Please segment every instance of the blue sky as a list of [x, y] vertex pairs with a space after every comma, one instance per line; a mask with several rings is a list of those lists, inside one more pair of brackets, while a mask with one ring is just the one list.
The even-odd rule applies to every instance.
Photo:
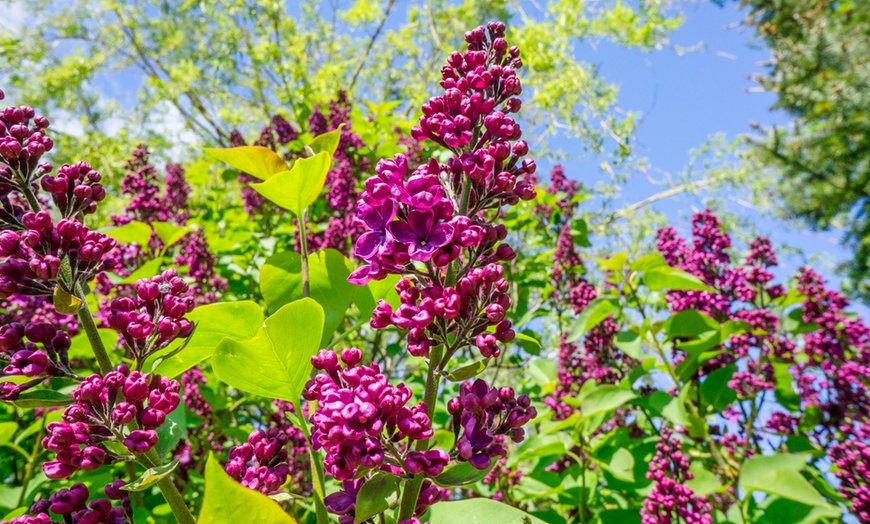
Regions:
[[[750, 124], [756, 122], [765, 125], [788, 125], [789, 115], [770, 109], [776, 99], [774, 94], [759, 91], [749, 75], [764, 72], [761, 63], [770, 58], [769, 50], [756, 40], [751, 29], [741, 26], [744, 14], [733, 1], [720, 8], [708, 1], [680, 6], [686, 22], [671, 36], [668, 48], [650, 54], [607, 43], [585, 44], [577, 50], [579, 58], [596, 65], [607, 81], [620, 87], [619, 105], [622, 109], [643, 112], [643, 119], [636, 138], [636, 154], [647, 158], [652, 168], [676, 174], [688, 164], [691, 150], [704, 144], [708, 137], [723, 132], [728, 139], [752, 132]], [[849, 252], [841, 246], [839, 232], [817, 233], [795, 224], [772, 220], [746, 207], [732, 205], [728, 209], [737, 210], [777, 243], [790, 245], [803, 251], [804, 256], [791, 256], [782, 261], [784, 274], [792, 274], [808, 257], [834, 283], [838, 282], [832, 268], [849, 257]], [[668, 215], [679, 229], [687, 231], [692, 211], [702, 208], [709, 192], [661, 201], [656, 207]], [[636, 175], [626, 187], [621, 203], [630, 204], [662, 190], [657, 186], [651, 185], [643, 175]], [[588, 181], [595, 162], [563, 163], [571, 177]], [[677, 48], [692, 49], [678, 54]]]

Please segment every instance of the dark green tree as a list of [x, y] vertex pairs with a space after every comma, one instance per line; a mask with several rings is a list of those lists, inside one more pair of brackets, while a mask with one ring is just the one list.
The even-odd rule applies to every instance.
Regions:
[[764, 128], [764, 135], [754, 140], [765, 164], [776, 167], [782, 175], [781, 188], [787, 212], [821, 230], [844, 229], [846, 243], [854, 252], [854, 258], [842, 268], [850, 278], [853, 291], [870, 300], [870, 2], [863, 0], [743, 0], [750, 11], [748, 21], [773, 52], [769, 70], [756, 78], [765, 89], [779, 95], [774, 108], [787, 111], [793, 118], [792, 126]]

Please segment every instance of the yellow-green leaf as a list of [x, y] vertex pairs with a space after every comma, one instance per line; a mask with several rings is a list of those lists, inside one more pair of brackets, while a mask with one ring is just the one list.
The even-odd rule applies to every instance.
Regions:
[[242, 172], [247, 173], [261, 180], [265, 180], [278, 173], [289, 170], [287, 164], [279, 155], [270, 149], [260, 146], [242, 146], [230, 148], [202, 148], [205, 152], [211, 156], [228, 164]]
[[317, 199], [323, 188], [331, 163], [331, 155], [324, 151], [313, 156], [296, 161], [291, 170], [282, 172], [268, 178], [265, 182], [251, 185], [261, 195], [277, 205], [294, 213], [297, 217], [301, 217], [303, 211]]

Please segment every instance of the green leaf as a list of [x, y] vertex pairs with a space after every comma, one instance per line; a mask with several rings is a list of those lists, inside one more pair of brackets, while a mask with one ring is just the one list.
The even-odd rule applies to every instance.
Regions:
[[191, 226], [180, 226], [165, 222], [151, 222], [154, 230], [158, 237], [163, 243], [165, 248], [169, 248], [188, 234], [196, 230], [196, 228]]
[[185, 317], [197, 326], [185, 348], [177, 354], [159, 362], [154, 372], [172, 378], [177, 376], [210, 357], [221, 341], [226, 337], [238, 340], [245, 340], [255, 337], [263, 325], [264, 315], [260, 306], [252, 301], [241, 301], [209, 304], [198, 307]]
[[[68, 351], [68, 357], [71, 359], [94, 359], [94, 354], [89, 340], [85, 332], [72, 337], [70, 347]], [[99, 328], [98, 333], [103, 344], [106, 349], [110, 350], [116, 346], [118, 342], [118, 333], [113, 329], [103, 328]]]
[[142, 491], [158, 483], [163, 478], [169, 475], [179, 464], [179, 460], [174, 460], [164, 465], [150, 468], [149, 468], [138, 478], [120, 488], [125, 491], [136, 492]]
[[630, 262], [630, 267], [633, 271], [642, 272], [648, 271], [654, 268], [667, 265], [662, 255], [658, 253], [644, 255], [631, 263]]
[[7, 421], [5, 422], [0, 422], [0, 444], [4, 444], [12, 440], [15, 434], [18, 429], [18, 423], [11, 421]]
[[635, 481], [634, 474], [634, 470], [635, 462], [634, 457], [628, 449], [619, 447], [613, 455], [608, 465], [608, 471], [615, 477], [620, 480], [633, 483]]
[[331, 156], [326, 152], [320, 152], [313, 156], [297, 160], [291, 170], [279, 173], [269, 178], [264, 183], [251, 184], [251, 187], [264, 197], [281, 207], [294, 213], [298, 218], [302, 216], [303, 211], [317, 199], [323, 188], [331, 163]]
[[793, 387], [794, 378], [789, 370], [792, 364], [784, 362], [773, 362], [775, 384], [776, 384], [774, 393], [777, 400], [782, 406], [791, 411], [798, 411], [800, 408], [800, 397]]
[[598, 387], [581, 400], [581, 412], [584, 420], [600, 413], [604, 413], [617, 408], [638, 397], [633, 391], [613, 385], [603, 385]]
[[391, 502], [397, 498], [399, 487], [399, 479], [397, 476], [383, 472], [378, 472], [362, 485], [359, 492], [355, 509], [355, 524], [359, 524], [387, 510], [390, 506]]
[[515, 337], [516, 339], [531, 343], [539, 349], [542, 347], [540, 341], [535, 338], [520, 332], [516, 332]]
[[151, 237], [152, 231], [151, 227], [147, 224], [139, 221], [133, 221], [122, 226], [100, 230], [101, 232], [118, 241], [125, 244], [129, 244], [134, 243], [140, 246], [147, 246]]
[[156, 449], [158, 456], [162, 458], [174, 449], [180, 440], [187, 436], [187, 430], [185, 406], [182, 402], [177, 408], [167, 415], [166, 419], [163, 425], [156, 430], [159, 439]]
[[206, 465], [205, 478], [205, 494], [197, 524], [238, 524], [245, 523], [268, 524], [296, 524], [295, 520], [285, 513], [275, 501], [257, 491], [249, 489], [236, 482], [226, 474], [214, 456], [210, 455]]
[[803, 319], [803, 308], [795, 308], [788, 312], [788, 313], [783, 320], [783, 328], [790, 333], [797, 334], [803, 334], [816, 331], [821, 328], [816, 322], [805, 323]]
[[241, 342], [227, 337], [219, 344], [212, 358], [213, 370], [219, 379], [240, 390], [269, 398], [286, 400], [297, 404], [312, 367], [309, 359], [320, 349], [324, 318], [323, 308], [311, 298], [304, 298], [286, 305], [265, 320], [265, 325], [254, 338]]
[[446, 376], [447, 380], [454, 382], [461, 382], [467, 380], [476, 376], [483, 372], [486, 369], [489, 359], [484, 359], [461, 367], [454, 370]]
[[619, 309], [618, 301], [611, 297], [599, 297], [592, 301], [581, 313], [575, 322], [572, 332], [567, 342], [573, 342], [579, 339], [589, 331], [613, 313]]
[[541, 387], [543, 388], [553, 384], [555, 382], [557, 375], [557, 365], [555, 361], [548, 359], [541, 358], [532, 360], [529, 366], [529, 374], [533, 381]]
[[138, 281], [138, 280], [151, 278], [159, 274], [163, 261], [163, 257], [158, 257], [148, 261], [143, 264], [127, 277], [125, 277], [118, 282], [120, 284], [132, 284]]
[[53, 295], [53, 304], [56, 311], [62, 314], [67, 314], [72, 315], [77, 314], [83, 305], [82, 301], [77, 297], [66, 292], [60, 286], [56, 286]]
[[716, 370], [706, 377], [700, 387], [701, 397], [711, 408], [716, 413], [720, 412], [737, 399], [737, 395], [736, 391], [730, 388], [728, 384], [737, 368], [733, 364], [721, 369]]
[[58, 407], [71, 405], [74, 401], [70, 395], [52, 390], [41, 389], [39, 390], [32, 390], [21, 393], [18, 399], [10, 402], [14, 406], [25, 409]]
[[652, 291], [665, 290], [695, 290], [712, 292], [716, 291], [706, 284], [697, 277], [685, 271], [666, 265], [659, 265], [651, 268], [644, 272], [642, 279], [643, 283]]
[[231, 148], [202, 148], [206, 153], [215, 158], [230, 165], [240, 171], [251, 175], [261, 180], [265, 180], [276, 174], [289, 169], [285, 161], [271, 149], [259, 146], [244, 146]]
[[332, 131], [319, 135], [313, 139], [308, 145], [315, 153], [326, 152], [330, 157], [334, 156], [340, 141], [340, 133], [345, 123], [341, 123], [338, 128]]
[[828, 504], [820, 494], [801, 473], [806, 464], [806, 456], [801, 454], [776, 454], [767, 456], [756, 455], [747, 460], [741, 469], [739, 481], [739, 488], [745, 491], [759, 491], [796, 501], [808, 505], [827, 506]]
[[544, 521], [521, 510], [493, 500], [482, 498], [473, 498], [454, 502], [444, 502], [436, 504], [431, 507], [429, 520], [430, 524], [546, 524]]
[[[350, 304], [358, 294], [365, 294], [367, 290], [349, 283], [347, 279], [354, 265], [342, 254], [335, 249], [325, 249], [309, 255], [309, 279], [310, 297], [320, 304], [325, 314], [324, 328], [321, 339], [321, 347], [327, 346], [346, 313]], [[303, 297], [301, 263], [301, 255], [289, 251], [276, 254], [267, 258], [260, 272], [260, 289], [269, 310], [274, 311], [286, 304]]]
[[713, 331], [718, 332], [721, 326], [714, 320], [706, 314], [693, 310], [685, 310], [676, 313], [667, 319], [665, 325], [665, 329], [669, 339], [682, 338], [693, 338], [705, 333]]
[[598, 260], [598, 263], [601, 268], [614, 272], [620, 272], [624, 267], [627, 262], [627, 254], [624, 252], [620, 252], [606, 259]]
[[696, 495], [706, 496], [712, 493], [722, 491], [726, 488], [716, 475], [704, 467], [703, 462], [692, 462], [690, 466], [690, 470], [693, 474], [693, 478], [685, 482], [685, 485], [694, 491]]
[[622, 331], [615, 335], [614, 340], [614, 345], [624, 353], [629, 356], [637, 360], [642, 360], [641, 349], [642, 346], [640, 337], [638, 333], [633, 331]]
[[470, 462], [463, 462], [452, 466], [447, 467], [439, 476], [433, 478], [433, 481], [440, 486], [450, 488], [472, 484], [485, 478], [495, 465], [495, 461], [487, 468], [482, 470], [475, 468]]

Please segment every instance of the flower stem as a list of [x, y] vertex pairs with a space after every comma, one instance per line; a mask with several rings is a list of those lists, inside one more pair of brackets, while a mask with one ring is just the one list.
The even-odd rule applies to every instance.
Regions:
[[307, 209], [304, 209], [299, 219], [299, 230], [301, 246], [301, 269], [302, 275], [303, 297], [310, 297], [310, 282], [308, 258], [307, 233], [306, 221]]
[[325, 493], [324, 487], [325, 483], [325, 475], [322, 461], [319, 455], [311, 446], [310, 433], [307, 423], [301, 411], [301, 407], [296, 406], [297, 417], [301, 428], [308, 444], [307, 449], [311, 466], [313, 492], [316, 517], [317, 524], [329, 524], [329, 517], [324, 503]]
[[35, 443], [26, 466], [24, 478], [21, 484], [21, 492], [17, 506], [21, 507], [23, 504], [28, 491], [29, 484], [33, 478], [38, 457], [41, 453], [42, 449], [42, 439], [46, 425], [48, 412], [45, 412], [42, 416], [41, 425], [39, 430], [36, 435]]
[[[159, 480], [157, 484], [167, 503], [170, 507], [176, 519], [179, 524], [195, 524], [196, 521], [185, 501], [172, 480], [172, 476], [166, 476]], [[147, 468], [159, 467], [163, 462], [153, 448], [145, 454], [138, 456], [140, 462]]]
[[[424, 394], [424, 398], [430, 422], [433, 418], [439, 385], [441, 376], [439, 366], [443, 356], [444, 349], [442, 345], [437, 345], [430, 351], [426, 387]], [[414, 515], [422, 484], [425, 477], [421, 474], [416, 476], [406, 483], [401, 502], [398, 521], [411, 519]], [[429, 446], [429, 440], [417, 441], [416, 450], [427, 450]]]
[[75, 291], [77, 298], [82, 301], [82, 305], [77, 314], [80, 322], [86, 334], [98, 363], [101, 372], [105, 374], [113, 370], [114, 368], [103, 343], [91, 312], [87, 303], [85, 294], [81, 285], [78, 285]]

